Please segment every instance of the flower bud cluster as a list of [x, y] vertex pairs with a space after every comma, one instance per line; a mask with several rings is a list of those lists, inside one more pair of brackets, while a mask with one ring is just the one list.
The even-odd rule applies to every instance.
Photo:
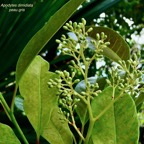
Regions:
[[103, 48], [104, 48], [110, 45], [110, 42], [105, 42], [106, 38], [107, 40], [107, 35], [104, 34], [104, 32], [101, 32], [101, 34], [97, 33], [96, 36], [96, 40], [91, 40], [92, 44], [95, 46], [96, 50], [95, 50], [97, 54], [101, 54], [103, 52]]
[[59, 78], [51, 79], [49, 80], [48, 85], [50, 88], [55, 87], [59, 88], [58, 89], [59, 101], [58, 100], [59, 104], [59, 105], [61, 109], [60, 111], [65, 115], [67, 120], [68, 120], [68, 119], [70, 115], [70, 113], [71, 113], [76, 109], [77, 105], [76, 103], [80, 101], [81, 100], [77, 97], [78, 93], [74, 90], [73, 85], [78, 83], [81, 80], [77, 79], [73, 80], [73, 79], [75, 76], [75, 72], [72, 72], [71, 75], [68, 71], [64, 70], [65, 71], [56, 71], [56, 72], [59, 76]]
[[125, 84], [126, 86], [127, 84], [127, 88], [126, 92], [130, 93], [132, 96], [136, 96], [140, 91], [140, 89], [138, 87], [141, 85], [143, 85], [142, 76], [144, 73], [144, 71], [143, 70], [139, 70], [139, 66], [142, 61], [140, 61], [140, 53], [138, 52], [136, 53], [134, 53], [131, 58], [127, 61], [127, 65], [125, 61], [120, 62], [122, 68], [126, 71]]
[[[138, 69], [141, 62], [139, 58], [140, 54], [135, 53], [129, 60], [125, 61], [123, 60], [119, 61], [119, 63], [120, 65], [116, 68], [114, 70], [113, 66], [110, 71], [110, 73], [111, 79], [107, 79], [107, 83], [111, 86], [115, 86], [118, 87], [119, 90], [130, 94], [130, 95], [134, 97], [137, 96], [140, 91], [140, 89], [138, 87], [142, 85], [143, 87], [144, 82], [142, 80], [142, 76], [144, 73], [144, 71]], [[120, 75], [119, 71], [123, 71], [123, 75]], [[142, 86], [141, 89], [143, 89]]]
[[110, 75], [110, 79], [106, 79], [106, 81], [110, 86], [114, 87], [118, 87], [119, 86], [120, 88], [120, 84], [124, 83], [124, 79], [119, 75], [119, 71], [118, 68], [116, 68], [112, 67], [109, 71]]
[[89, 81], [87, 84], [87, 88], [89, 88], [89, 90], [88, 94], [86, 93], [85, 92], [85, 96], [89, 96], [87, 95], [91, 96], [92, 99], [97, 96], [98, 96], [99, 93], [101, 93], [101, 90], [99, 90], [99, 86], [98, 83], [91, 84]]
[[69, 96], [62, 98], [59, 99], [59, 104], [61, 108], [63, 114], [68, 118], [69, 118], [70, 114], [70, 112], [74, 111], [77, 107], [77, 104], [75, 104], [81, 100], [78, 98], [67, 97]]
[[[100, 59], [103, 57], [102, 52], [103, 52], [103, 48], [107, 47], [110, 43], [105, 41], [107, 37], [103, 32], [100, 34], [97, 33], [96, 35], [96, 39], [89, 40], [88, 35], [93, 29], [91, 26], [87, 31], [85, 27], [86, 23], [85, 19], [82, 19], [81, 22], [77, 23], [77, 22], [72, 23], [72, 21], [67, 22], [63, 28], [68, 31], [74, 34], [76, 38], [74, 38], [70, 36], [62, 35], [61, 40], [56, 39], [58, 40], [55, 41], [59, 44], [58, 49], [61, 53], [67, 55], [72, 56], [77, 62], [78, 60], [85, 64], [89, 65], [95, 58]], [[89, 48], [90, 45], [94, 46], [92, 47], [94, 48]]]
[[58, 40], [55, 41], [59, 44], [58, 48], [62, 53], [63, 54], [69, 55], [73, 57], [75, 57], [75, 55], [79, 55], [80, 51], [81, 48], [83, 51], [88, 48], [88, 42], [86, 38], [87, 38], [89, 31], [90, 33], [93, 29], [94, 28], [90, 28], [86, 31], [85, 27], [86, 23], [86, 20], [84, 19], [82, 19], [82, 21], [78, 23], [76, 22], [72, 23], [72, 21], [70, 21], [63, 26], [64, 29], [74, 34], [76, 38], [75, 39], [69, 36], [69, 37], [64, 36], [66, 35], [62, 35], [61, 40], [56, 39]]

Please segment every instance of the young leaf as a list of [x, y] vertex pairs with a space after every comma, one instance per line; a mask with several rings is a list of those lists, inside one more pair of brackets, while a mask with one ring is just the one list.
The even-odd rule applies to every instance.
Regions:
[[[137, 144], [138, 142], [139, 135], [138, 122], [135, 104], [132, 98], [127, 94], [123, 94], [121, 98], [119, 98], [114, 104], [114, 100], [112, 97], [112, 87], [107, 87], [99, 96], [95, 98], [92, 102], [93, 115], [96, 117], [98, 117], [93, 128], [92, 135], [93, 142], [97, 144], [107, 143], [116, 144]], [[120, 92], [118, 91], [117, 90], [114, 96], [116, 99], [120, 94]], [[103, 115], [100, 116], [100, 112], [101, 113], [104, 112]], [[105, 108], [105, 113], [104, 111]], [[109, 105], [109, 109], [108, 107]], [[98, 116], [99, 114], [99, 118]]]
[[0, 123], [0, 137], [1, 135], [0, 139], [0, 143], [3, 144], [21, 144], [17, 137], [15, 135], [12, 129], [7, 125]]
[[78, 0], [80, 1], [74, 0], [70, 0], [52, 16], [46, 24], [35, 34], [25, 47], [20, 56], [17, 64], [16, 71], [16, 81], [17, 85], [18, 85], [21, 78], [24, 73], [31, 62], [34, 58], [46, 44], [60, 28], [66, 21], [75, 11], [79, 5], [83, 3], [86, 0]]
[[121, 59], [124, 60], [128, 60], [130, 57], [130, 49], [128, 45], [124, 39], [119, 34], [113, 30], [109, 28], [103, 27], [93, 27], [93, 30], [90, 34], [89, 32], [89, 36], [95, 39], [96, 37], [96, 33], [97, 33], [101, 34], [99, 33], [103, 32], [107, 35], [107, 39], [105, 41], [111, 42], [109, 43], [111, 44], [107, 47], [103, 49], [103, 54], [107, 57], [117, 62]]
[[44, 138], [52, 144], [71, 144], [73, 143], [72, 134], [69, 128], [68, 123], [68, 122], [64, 120], [64, 116], [61, 114], [57, 112], [59, 112], [59, 108], [57, 107], [55, 107], [52, 112], [51, 117], [49, 123], [46, 124], [48, 125], [46, 125], [42, 135]]
[[57, 92], [57, 88], [48, 88], [48, 84], [49, 79], [52, 79], [57, 78], [57, 75], [51, 72], [48, 72], [49, 66], [49, 64], [43, 59], [39, 56], [37, 56], [32, 62], [25, 73], [22, 78], [19, 86], [21, 95], [24, 97], [24, 110], [30, 122], [34, 128], [36, 132], [38, 137], [41, 135], [45, 126], [48, 122], [49, 121], [52, 109], [54, 108], [57, 103], [57, 98], [56, 96]]

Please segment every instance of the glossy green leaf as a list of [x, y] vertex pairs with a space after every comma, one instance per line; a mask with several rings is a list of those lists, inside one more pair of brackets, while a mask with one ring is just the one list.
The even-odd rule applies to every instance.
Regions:
[[107, 35], [107, 39], [105, 41], [111, 42], [109, 43], [111, 44], [107, 47], [103, 49], [103, 54], [107, 57], [117, 62], [122, 59], [123, 60], [128, 60], [130, 57], [130, 49], [128, 45], [124, 39], [115, 31], [109, 28], [103, 27], [93, 27], [93, 31], [89, 34], [89, 36], [95, 39], [96, 37], [96, 33], [100, 33], [103, 32]]
[[142, 103], [144, 102], [144, 92], [141, 92], [137, 98], [136, 97], [135, 102], [137, 107]]
[[[136, 107], [134, 102], [132, 98], [127, 94], [123, 94], [118, 100], [114, 102], [114, 100], [112, 97], [112, 87], [107, 87], [101, 94], [92, 101], [92, 105], [93, 113], [94, 117], [98, 117], [98, 118], [93, 128], [92, 135], [93, 142], [96, 144], [105, 144], [103, 143], [112, 144], [136, 144], [138, 143], [139, 133], [139, 129], [137, 116]], [[120, 95], [120, 91], [116, 91], [114, 97], [116, 98]], [[99, 114], [103, 113], [101, 116]]]
[[81, 4], [86, 0], [78, 0], [80, 1], [75, 0], [71, 0], [68, 2], [54, 14], [44, 26], [44, 27], [37, 32], [28, 43], [21, 54], [18, 61], [16, 71], [17, 75], [16, 76], [16, 80], [17, 86], [22, 76], [31, 62], [34, 58], [46, 44], [60, 28], [66, 21], [74, 12], [78, 7]]
[[24, 110], [30, 122], [34, 128], [36, 132], [38, 137], [41, 135], [45, 126], [48, 122], [49, 121], [52, 109], [54, 108], [57, 103], [57, 98], [56, 96], [57, 92], [57, 88], [49, 88], [47, 83], [49, 80], [50, 79], [57, 78], [57, 75], [51, 72], [48, 72], [49, 66], [49, 64], [43, 59], [39, 56], [37, 56], [32, 62], [23, 76], [23, 78], [22, 78], [19, 86], [21, 95], [24, 97]]
[[46, 126], [44, 130], [42, 135], [46, 140], [50, 142], [50, 144], [72, 144], [73, 142], [72, 134], [69, 128], [68, 123], [69, 122], [65, 121], [63, 115], [59, 113], [59, 108], [57, 107], [56, 106], [53, 110], [50, 121], [49, 122]]
[[16, 136], [11, 128], [7, 125], [0, 123], [0, 137], [1, 135], [0, 140], [0, 144], [21, 144], [17, 137]]
[[[87, 108], [86, 104], [81, 100], [81, 101], [77, 103], [77, 106], [76, 111], [83, 125], [87, 122], [88, 119]], [[106, 83], [105, 79], [107, 79], [103, 77], [99, 78], [93, 77], [89, 77], [88, 80], [90, 83], [91, 84], [95, 84], [97, 82], [99, 86], [99, 89], [102, 90], [103, 90], [106, 84]], [[80, 81], [77, 85], [76, 84], [75, 91], [79, 93], [87, 91], [86, 90], [86, 86], [84, 80]]]

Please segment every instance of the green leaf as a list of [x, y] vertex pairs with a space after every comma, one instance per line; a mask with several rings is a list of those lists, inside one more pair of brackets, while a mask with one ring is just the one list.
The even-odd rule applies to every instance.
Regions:
[[[77, 103], [77, 106], [76, 111], [83, 125], [85, 125], [86, 121], [87, 123], [88, 118], [87, 107], [85, 103], [81, 100], [79, 100], [81, 101]], [[88, 80], [89, 83], [90, 81], [90, 84], [95, 84], [97, 82], [99, 86], [100, 91], [101, 90], [103, 90], [106, 84], [106, 80], [105, 79], [107, 78], [103, 77], [98, 78], [94, 77], [89, 77]], [[87, 91], [86, 90], [86, 86], [84, 80], [80, 81], [77, 85], [76, 84], [75, 91], [79, 93]]]
[[[112, 95], [112, 91], [113, 91], [112, 87], [107, 87], [99, 96], [95, 98], [92, 102], [93, 115], [96, 117], [99, 115], [98, 119], [97, 119], [93, 128], [92, 135], [93, 142], [96, 144], [105, 144], [103, 143], [112, 144], [136, 144], [138, 143], [139, 133], [139, 129], [137, 115], [135, 104], [132, 98], [128, 94], [124, 94], [116, 101], [113, 100]], [[120, 92], [116, 90], [114, 98], [118, 98], [120, 94]], [[99, 116], [103, 111], [103, 115]]]
[[142, 103], [144, 102], [144, 92], [141, 92], [137, 98], [135, 99], [135, 103], [137, 107]]
[[32, 38], [25, 47], [20, 56], [17, 64], [16, 71], [16, 81], [17, 85], [18, 85], [21, 78], [24, 73], [29, 65], [37, 54], [39, 53], [46, 44], [54, 35], [66, 21], [74, 12], [80, 4], [81, 4], [86, 0], [78, 0], [80, 1], [74, 0], [70, 0], [52, 16], [49, 20]]
[[110, 46], [103, 49], [103, 54], [107, 57], [117, 62], [122, 59], [123, 60], [128, 60], [130, 57], [130, 49], [128, 45], [124, 39], [115, 31], [109, 28], [103, 27], [93, 27], [93, 31], [89, 34], [89, 36], [95, 39], [96, 37], [96, 33], [100, 33], [103, 32], [107, 35], [107, 39], [104, 41], [106, 41], [110, 42]]
[[44, 130], [42, 135], [46, 140], [50, 142], [50, 144], [72, 144], [73, 142], [73, 138], [72, 138], [73, 136], [69, 128], [68, 123], [69, 122], [65, 121], [63, 115], [59, 113], [59, 108], [57, 107], [56, 106], [53, 110], [50, 121], [49, 122], [46, 126]]
[[[89, 83], [92, 84], [98, 83], [99, 87], [100, 90], [104, 89], [104, 88], [106, 84], [106, 78], [105, 77], [101, 77], [97, 78], [94, 76], [93, 77], [89, 77], [88, 80]], [[75, 89], [78, 93], [85, 92], [86, 90], [86, 86], [84, 80], [80, 81], [76, 86]]]
[[82, 124], [85, 125], [88, 120], [87, 106], [80, 98], [80, 102], [77, 102], [77, 105], [76, 112], [78, 115]]
[[[15, 66], [19, 56], [22, 51], [28, 42], [37, 31], [40, 30], [53, 14], [61, 8], [68, 0], [49, 0], [47, 1], [43, 0], [43, 2], [39, 0], [38, 1], [28, 0], [23, 0], [23, 4], [24, 3], [34, 4], [32, 8], [25, 8], [25, 12], [18, 12], [12, 13], [14, 12], [8, 12], [10, 8], [11, 7], [0, 8], [0, 15], [1, 13], [0, 23], [1, 27], [0, 28], [0, 67], [1, 65], [0, 74], [0, 78], [1, 78], [12, 71], [15, 71]], [[13, 3], [18, 5], [20, 3], [19, 0], [11, 0], [12, 5]], [[9, 3], [4, 0], [0, 0], [1, 4], [0, 5], [3, 3]]]
[[48, 88], [48, 84], [46, 83], [50, 80], [49, 79], [57, 78], [57, 75], [51, 72], [48, 72], [49, 66], [49, 64], [43, 59], [39, 56], [37, 56], [32, 62], [25, 73], [22, 78], [19, 86], [21, 95], [24, 97], [24, 110], [30, 122], [34, 128], [36, 132], [38, 137], [41, 135], [45, 126], [48, 122], [49, 121], [52, 109], [54, 108], [57, 103], [57, 98], [56, 96], [57, 92], [57, 88]]
[[0, 123], [0, 137], [1, 135], [0, 139], [0, 143], [3, 144], [21, 144], [17, 137], [15, 135], [12, 129], [7, 125]]

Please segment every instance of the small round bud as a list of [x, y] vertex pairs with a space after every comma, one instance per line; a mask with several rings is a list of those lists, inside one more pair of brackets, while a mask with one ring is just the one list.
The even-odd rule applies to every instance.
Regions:
[[119, 87], [124, 88], [124, 86], [121, 82], [119, 85]]
[[74, 101], [75, 103], [80, 101], [80, 99], [79, 98], [75, 98]]
[[86, 61], [90, 61], [90, 58], [86, 58]]
[[73, 78], [69, 77], [68, 77], [67, 81], [68, 79], [68, 84], [71, 84], [72, 79]]
[[61, 75], [62, 72], [57, 70], [56, 72], [55, 70], [56, 74]]
[[53, 85], [56, 86], [58, 84], [55, 82], [53, 82]]
[[60, 79], [55, 78], [55, 80], [57, 83], [61, 83], [63, 81]]
[[69, 71], [68, 73], [65, 69], [64, 72], [63, 72], [65, 77], [69, 77]]
[[69, 24], [72, 25], [72, 21], [69, 21]]
[[74, 28], [78, 27], [77, 26], [77, 22], [74, 22], [73, 25]]
[[84, 26], [84, 24], [83, 23], [79, 23], [80, 28], [83, 28]]
[[64, 24], [68, 27], [70, 26], [69, 23]]
[[93, 97], [95, 97], [99, 95], [97, 93], [93, 93]]
[[68, 27], [67, 26], [63, 26], [63, 29], [68, 30]]
[[56, 43], [60, 43], [59, 44], [62, 42], [58, 39], [56, 39]]
[[50, 82], [48, 82], [48, 85], [52, 85], [52, 83]]
[[99, 84], [97, 82], [96, 84], [95, 82], [94, 87], [99, 88]]
[[77, 107], [77, 105], [74, 105], [73, 109], [75, 110]]
[[73, 59], [71, 62], [72, 65], [75, 65], [75, 61]]
[[95, 40], [92, 39], [90, 42], [95, 46], [97, 45]]
[[80, 92], [82, 93], [80, 94], [85, 96], [87, 94], [84, 92]]
[[65, 115], [68, 117], [71, 115], [68, 113]]
[[88, 34], [90, 32], [94, 30], [93, 29], [91, 26], [87, 31]]
[[63, 93], [68, 94], [68, 92], [65, 88], [63, 91]]
[[83, 25], [86, 25], [86, 21], [83, 17], [82, 20]]
[[72, 72], [72, 79], [74, 77], [76, 73], [74, 72]]
[[100, 36], [98, 32], [96, 35], [96, 40], [100, 40]]
[[106, 46], [110, 45], [110, 42], [105, 42], [105, 45], [108, 45]]
[[64, 91], [60, 89], [58, 90], [60, 94], [61, 93]]
[[101, 39], [104, 39], [105, 37], [105, 36], [104, 32], [101, 32]]
[[68, 105], [68, 109], [72, 109], [72, 108], [71, 104], [69, 107]]
[[111, 85], [111, 81], [108, 79], [106, 79], [106, 82], [110, 85]]
[[77, 79], [73, 82], [76, 83], [80, 82], [80, 79]]
[[63, 34], [62, 33], [61, 39], [64, 39], [65, 41], [66, 37], [64, 34]]

